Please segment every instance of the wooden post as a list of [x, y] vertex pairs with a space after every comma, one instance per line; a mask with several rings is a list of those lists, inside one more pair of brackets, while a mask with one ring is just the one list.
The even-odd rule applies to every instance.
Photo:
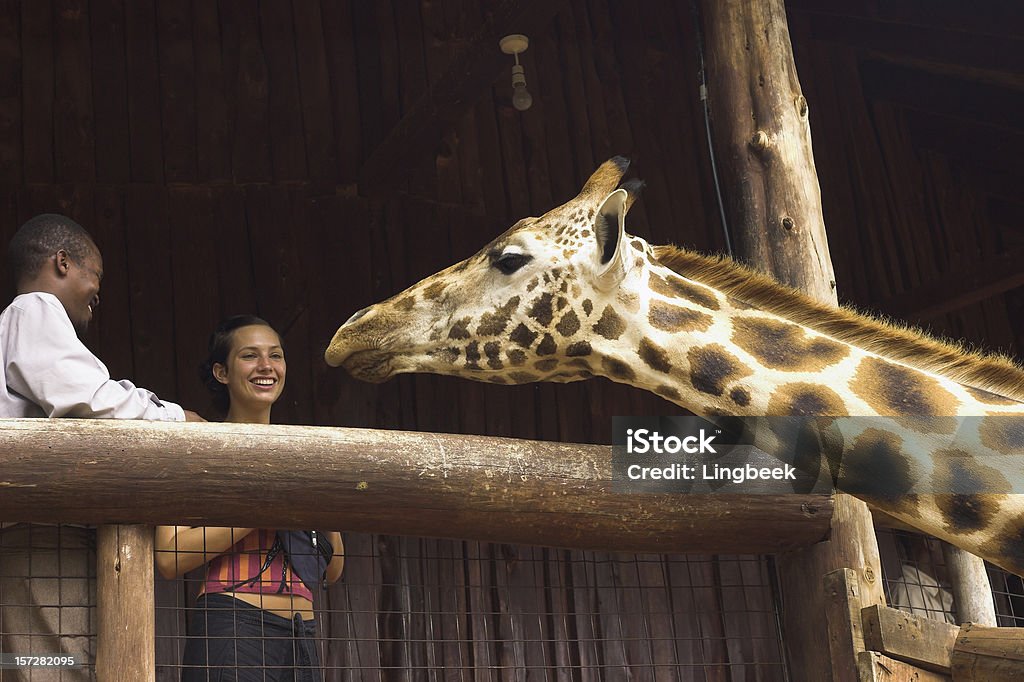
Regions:
[[[737, 247], [736, 257], [823, 302], [836, 303], [835, 284], [821, 210], [820, 192], [813, 160], [808, 119], [808, 104], [801, 91], [794, 62], [783, 0], [707, 0], [700, 3], [707, 51], [707, 81], [713, 131], [712, 136], [725, 197], [725, 213]], [[825, 593], [821, 588], [823, 576], [842, 567], [856, 569], [863, 605], [885, 604], [877, 544], [867, 505], [851, 497], [838, 494], [830, 541], [780, 557], [785, 637], [794, 681], [825, 682], [834, 679], [830, 649], [821, 645], [821, 634], [827, 631]]]
[[856, 572], [851, 569], [840, 569], [825, 575], [824, 582], [827, 609], [826, 616], [828, 627], [828, 647], [832, 657], [835, 673], [835, 682], [858, 682], [857, 673], [857, 655], [865, 650], [864, 634], [861, 613], [860, 591]]
[[143, 682], [155, 682], [154, 536], [152, 527], [137, 525], [105, 525], [98, 528], [97, 551], [97, 643], [96, 674], [100, 682], [127, 680]]
[[995, 609], [989, 578], [982, 559], [964, 550], [943, 542], [942, 547], [953, 594], [958, 623], [972, 623], [993, 627], [997, 625]]

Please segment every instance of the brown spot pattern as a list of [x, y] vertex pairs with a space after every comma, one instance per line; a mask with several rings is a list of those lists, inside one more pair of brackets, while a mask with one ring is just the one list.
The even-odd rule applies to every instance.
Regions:
[[534, 363], [534, 368], [542, 372], [546, 373], [551, 371], [555, 369], [558, 365], [559, 361], [556, 359], [546, 359]]
[[663, 277], [656, 273], [652, 273], [649, 279], [649, 288], [655, 292], [669, 298], [684, 298], [707, 309], [716, 311], [720, 309], [719, 303], [709, 289], [695, 285], [681, 277], [670, 275]]
[[394, 304], [396, 309], [403, 312], [409, 312], [414, 308], [416, 303], [414, 295], [408, 295], [399, 300]]
[[665, 303], [656, 300], [651, 302], [648, 317], [650, 324], [657, 329], [673, 333], [694, 330], [706, 331], [711, 325], [713, 320], [711, 316], [702, 312]]
[[495, 341], [491, 341], [484, 344], [484, 354], [488, 359], [487, 363], [489, 368], [497, 370], [503, 368], [503, 364], [500, 359], [500, 344]]
[[849, 451], [845, 453], [841, 462], [837, 486], [842, 491], [859, 496], [863, 495], [891, 505], [906, 497], [914, 482], [908, 458], [902, 453], [902, 440], [894, 434], [880, 429], [866, 429], [854, 442]]
[[741, 387], [736, 387], [730, 393], [730, 399], [737, 405], [744, 408], [750, 404], [751, 398], [750, 392], [746, 389]]
[[536, 382], [540, 380], [540, 377], [530, 372], [520, 371], [517, 370], [509, 373], [509, 378], [515, 383], [519, 384]]
[[656, 371], [668, 374], [672, 367], [668, 354], [665, 350], [646, 338], [642, 338], [638, 348], [639, 359]]
[[749, 317], [739, 317], [734, 320], [732, 340], [739, 347], [747, 351], [766, 367], [786, 371], [817, 372], [838, 362], [849, 355], [849, 347], [830, 339], [809, 336], [804, 329], [795, 324], [779, 320]]
[[553, 318], [552, 295], [549, 293], [544, 293], [534, 301], [531, 308], [527, 314], [534, 319], [543, 327], [547, 327], [551, 322]]
[[557, 350], [557, 345], [553, 338], [550, 334], [545, 334], [537, 348], [537, 354], [541, 356], [554, 354]]
[[467, 317], [455, 322], [449, 331], [447, 338], [457, 340], [467, 339], [471, 336], [468, 328], [471, 318]]
[[566, 349], [566, 357], [578, 357], [590, 355], [592, 352], [592, 348], [589, 342], [585, 341], [580, 341], [569, 344]]
[[494, 311], [482, 314], [477, 330], [477, 335], [486, 337], [491, 336], [497, 336], [503, 333], [509, 323], [511, 315], [515, 312], [518, 307], [520, 300], [518, 296], [512, 298], [501, 306], [496, 307]]
[[576, 333], [580, 328], [580, 323], [578, 318], [573, 310], [569, 310], [562, 318], [556, 326], [556, 330], [564, 337], [569, 337]]
[[1012, 455], [1024, 455], [1024, 416], [1008, 415], [995, 415], [983, 418], [979, 427], [979, 436], [983, 445], [1001, 454]]
[[428, 300], [436, 300], [448, 286], [447, 282], [440, 280], [435, 282], [426, 288], [423, 293], [424, 298]]
[[985, 390], [967, 386], [965, 389], [973, 398], [984, 404], [1005, 406], [1008, 405], [1020, 405], [1020, 402]]
[[529, 348], [534, 342], [538, 335], [537, 333], [532, 331], [523, 324], [521, 322], [513, 331], [510, 337], [512, 341], [524, 348]]
[[593, 329], [596, 333], [605, 338], [611, 340], [617, 340], [625, 330], [626, 326], [624, 321], [610, 304], [604, 310], [598, 322], [594, 325]]
[[999, 511], [999, 502], [992, 493], [1009, 493], [1012, 487], [999, 470], [984, 464], [963, 450], [953, 449], [942, 449], [932, 455], [934, 468], [931, 478], [931, 490], [936, 494], [935, 503], [942, 513], [946, 529], [954, 534], [970, 533], [987, 527]]
[[794, 382], [778, 387], [769, 400], [767, 411], [767, 416], [838, 416], [846, 414], [845, 404], [840, 396], [834, 391], [826, 386], [804, 382]]
[[591, 315], [593, 308], [593, 302], [588, 298], [583, 301], [582, 306], [584, 312], [587, 317]]
[[751, 375], [752, 371], [744, 365], [721, 344], [712, 344], [691, 349], [687, 355], [690, 367], [690, 382], [698, 391], [712, 395], [721, 396], [727, 384]]
[[512, 349], [506, 353], [509, 363], [513, 366], [522, 366], [526, 361], [526, 355], [524, 351], [517, 349]]
[[479, 370], [483, 369], [479, 365], [479, 361], [481, 357], [479, 349], [479, 344], [477, 341], [473, 341], [467, 345], [465, 350], [466, 356], [466, 368], [474, 370]]
[[863, 400], [880, 415], [948, 416], [957, 414], [958, 401], [933, 378], [915, 370], [873, 357], [867, 357], [858, 365], [851, 384], [851, 391]]
[[604, 374], [610, 378], [628, 382], [634, 381], [636, 377], [634, 370], [627, 364], [617, 359], [607, 358], [602, 358], [602, 370]]
[[678, 401], [682, 398], [679, 392], [674, 386], [663, 384], [655, 388], [654, 392], [658, 395], [671, 401]]

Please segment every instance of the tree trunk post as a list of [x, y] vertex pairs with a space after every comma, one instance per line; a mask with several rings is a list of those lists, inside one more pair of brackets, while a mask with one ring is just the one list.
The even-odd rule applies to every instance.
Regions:
[[140, 525], [105, 525], [99, 527], [97, 542], [97, 642], [96, 675], [99, 681], [130, 680], [144, 682], [155, 682], [154, 536], [152, 527]]
[[[824, 228], [819, 187], [813, 160], [808, 117], [808, 104], [801, 91], [791, 46], [783, 0], [706, 0], [700, 3], [707, 50], [707, 78], [713, 142], [725, 199], [725, 215], [740, 259], [823, 302], [836, 303], [835, 283]], [[856, 570], [862, 605], [885, 604], [877, 542], [867, 505], [849, 496], [837, 495], [830, 540], [805, 549], [781, 555], [779, 563], [783, 597], [784, 631], [793, 680], [812, 682], [847, 679], [857, 671], [835, 671], [828, 647], [822, 644], [822, 633], [827, 632], [824, 577], [836, 569], [851, 568]]]

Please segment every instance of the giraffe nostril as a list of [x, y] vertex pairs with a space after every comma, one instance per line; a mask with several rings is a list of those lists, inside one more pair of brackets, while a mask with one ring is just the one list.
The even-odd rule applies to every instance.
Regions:
[[364, 316], [370, 310], [369, 306], [358, 311], [351, 316], [342, 326], [345, 326], [354, 322], [358, 320]]

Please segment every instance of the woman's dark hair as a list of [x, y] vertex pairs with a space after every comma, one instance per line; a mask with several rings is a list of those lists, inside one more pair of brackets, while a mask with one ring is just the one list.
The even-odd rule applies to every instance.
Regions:
[[261, 318], [251, 315], [235, 315], [224, 320], [216, 327], [209, 338], [207, 359], [198, 367], [200, 380], [213, 395], [214, 403], [218, 410], [226, 414], [230, 406], [230, 397], [226, 386], [217, 380], [213, 373], [214, 364], [226, 365], [234, 334], [237, 329], [248, 326], [264, 326], [273, 329], [271, 325]]

